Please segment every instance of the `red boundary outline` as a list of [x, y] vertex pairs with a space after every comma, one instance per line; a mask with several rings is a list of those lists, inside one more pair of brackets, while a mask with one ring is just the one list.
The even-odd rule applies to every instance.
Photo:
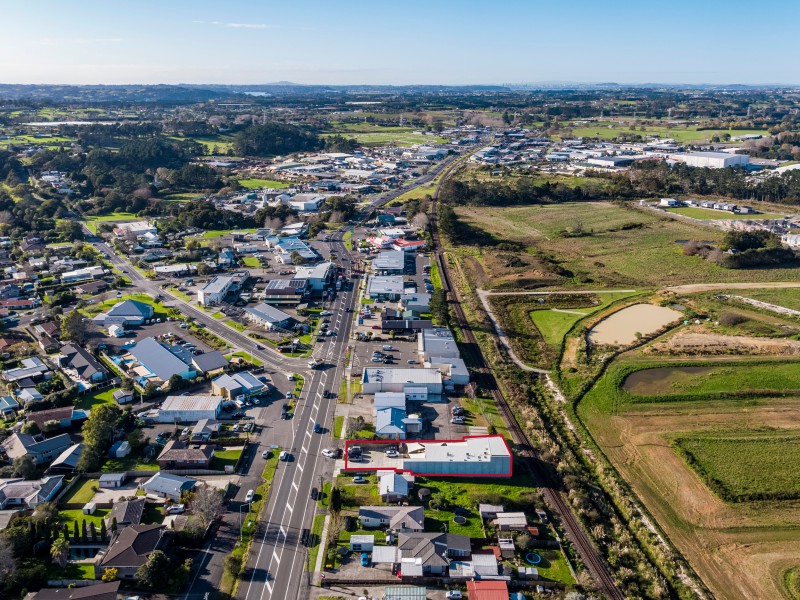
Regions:
[[[500, 435], [486, 435], [482, 436], [465, 436], [460, 439], [406, 440], [347, 440], [345, 444], [344, 457], [345, 462], [344, 471], [393, 471], [401, 474], [405, 473], [416, 476], [431, 477], [487, 477], [504, 478], [513, 476], [513, 455], [506, 439]], [[431, 444], [438, 443], [460, 443], [470, 439], [479, 439], [482, 438], [500, 438], [509, 454], [510, 462], [510, 468], [508, 473], [500, 474], [454, 474], [432, 473], [420, 473], [396, 467], [367, 467], [359, 465], [349, 466], [349, 449], [350, 445], [359, 446], [369, 444], [395, 446], [401, 443], [427, 443]]]

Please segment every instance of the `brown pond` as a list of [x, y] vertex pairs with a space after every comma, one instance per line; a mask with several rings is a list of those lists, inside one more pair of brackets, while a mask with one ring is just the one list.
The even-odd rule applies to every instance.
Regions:
[[657, 367], [659, 368], [643, 369], [629, 374], [623, 381], [622, 389], [634, 395], [644, 395], [671, 394], [675, 393], [674, 384], [682, 383], [705, 374], [714, 369], [714, 367]]

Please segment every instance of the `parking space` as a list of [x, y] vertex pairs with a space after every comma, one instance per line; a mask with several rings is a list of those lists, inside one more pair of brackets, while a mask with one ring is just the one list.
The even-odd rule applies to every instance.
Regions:
[[165, 342], [168, 341], [163, 336], [170, 334], [174, 336], [173, 343], [184, 342], [189, 344], [202, 352], [207, 352], [213, 350], [205, 342], [191, 334], [189, 329], [184, 329], [180, 328], [180, 322], [176, 321], [165, 321], [165, 322], [133, 327], [127, 330], [126, 335], [122, 338], [104, 338], [106, 345], [118, 348], [132, 340], [139, 341], [149, 337], [153, 337]]
[[[404, 338], [391, 340], [388, 336], [384, 339], [381, 335], [381, 340], [357, 341], [354, 346], [353, 368], [360, 370], [366, 367], [384, 365], [391, 367], [413, 368], [418, 364], [417, 342]], [[383, 362], [390, 358], [390, 362]], [[407, 362], [414, 361], [414, 363]]]

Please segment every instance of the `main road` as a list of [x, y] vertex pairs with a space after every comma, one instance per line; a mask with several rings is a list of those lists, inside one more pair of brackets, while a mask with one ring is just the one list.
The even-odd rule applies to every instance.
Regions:
[[[269, 500], [259, 523], [238, 591], [238, 598], [246, 600], [286, 600], [307, 597], [302, 593], [308, 580], [302, 576], [306, 563], [306, 549], [301, 542], [301, 533], [304, 528], [311, 529], [316, 503], [311, 497], [312, 488], [317, 487], [321, 493], [321, 474], [331, 459], [322, 456], [321, 451], [330, 444], [333, 416], [336, 400], [324, 398], [326, 389], [338, 390], [345, 367], [344, 363], [352, 321], [352, 313], [357, 297], [357, 285], [354, 281], [349, 287], [338, 294], [332, 305], [331, 328], [339, 333], [324, 343], [320, 357], [325, 361], [323, 368], [313, 371], [307, 380], [302, 401], [298, 404], [293, 421], [294, 433], [292, 447], [286, 449], [290, 454], [290, 460], [280, 463], [272, 487]], [[349, 277], [349, 254], [342, 241], [342, 232], [336, 232], [331, 247], [338, 254]], [[314, 433], [316, 423], [323, 429], [321, 433]]]

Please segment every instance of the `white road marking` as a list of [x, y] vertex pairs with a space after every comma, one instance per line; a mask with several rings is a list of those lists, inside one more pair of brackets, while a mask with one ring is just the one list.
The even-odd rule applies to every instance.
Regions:
[[[283, 526], [282, 524], [279, 529], [280, 532], [284, 538], [287, 536], [286, 531]], [[275, 550], [274, 549], [273, 554], [274, 558], [280, 562], [280, 560]]]
[[291, 486], [296, 492], [299, 488], [299, 487], [296, 481], [293, 481], [291, 485]]

